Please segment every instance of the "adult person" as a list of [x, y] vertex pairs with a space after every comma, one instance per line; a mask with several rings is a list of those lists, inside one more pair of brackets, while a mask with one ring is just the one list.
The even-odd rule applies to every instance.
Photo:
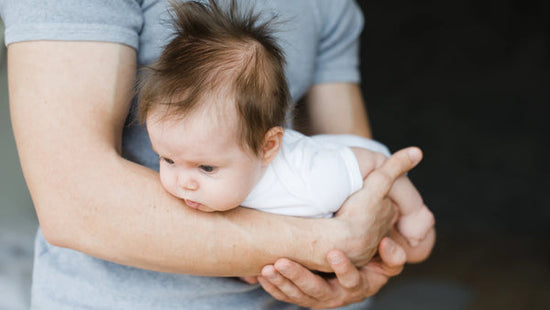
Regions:
[[[6, 30], [12, 122], [22, 166], [41, 226], [36, 243], [32, 307], [36, 309], [92, 308], [167, 309], [182, 307], [197, 309], [220, 306], [226, 309], [282, 308], [289, 305], [275, 302], [258, 287], [219, 277], [256, 275], [263, 268], [262, 286], [276, 298], [307, 307], [337, 306], [360, 300], [373, 294], [392, 276], [400, 272], [405, 258], [403, 250], [387, 238], [380, 243], [381, 261], [369, 263], [360, 269], [369, 259], [392, 223], [393, 209], [386, 195], [393, 180], [419, 162], [421, 154], [397, 154], [367, 179], [369, 186], [350, 198], [339, 215], [329, 221], [283, 217], [239, 208], [224, 214], [204, 214], [191, 210], [162, 190], [156, 171], [158, 162], [150, 148], [144, 128], [125, 123], [130, 109], [137, 66], [149, 64], [156, 59], [170, 32], [162, 17], [168, 6], [166, 1], [96, 1], [92, 4], [69, 1], [6, 0], [0, 7]], [[292, 28], [281, 32], [281, 41], [288, 56], [288, 78], [294, 100], [306, 95], [312, 118], [312, 128], [318, 133], [351, 133], [370, 136], [358, 86], [356, 46], [362, 20], [359, 11], [352, 1], [335, 1], [319, 4], [314, 1], [256, 2], [259, 9], [275, 12], [292, 20]], [[329, 281], [318, 278], [305, 268], [336, 272], [339, 280]], [[424, 259], [430, 252], [411, 253], [403, 242], [409, 261]], [[371, 225], [373, 216], [377, 218], [377, 226]]]

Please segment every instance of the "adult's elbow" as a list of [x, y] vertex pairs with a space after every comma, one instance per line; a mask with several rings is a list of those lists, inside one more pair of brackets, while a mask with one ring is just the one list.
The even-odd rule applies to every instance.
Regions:
[[52, 224], [47, 221], [40, 221], [40, 223], [41, 231], [45, 240], [50, 244], [54, 246], [61, 247], [68, 247], [68, 245], [65, 238], [63, 233], [56, 227]]
[[48, 206], [49, 203], [45, 201], [40, 202], [35, 202], [35, 206], [42, 234], [47, 242], [50, 244], [58, 247], [71, 248], [72, 242], [78, 234], [78, 231], [74, 229], [75, 225], [76, 219], [70, 219], [70, 216], [66, 210], [61, 210], [58, 208], [53, 208]]

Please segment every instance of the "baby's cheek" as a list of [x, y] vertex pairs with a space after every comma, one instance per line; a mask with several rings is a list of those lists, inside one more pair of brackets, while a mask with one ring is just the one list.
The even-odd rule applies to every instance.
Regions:
[[174, 195], [174, 182], [172, 182], [170, 177], [165, 173], [161, 172], [163, 171], [161, 169], [160, 178], [161, 184], [164, 188], [166, 190]]
[[216, 205], [216, 209], [219, 211], [225, 211], [233, 209], [239, 206], [244, 199], [240, 199], [235, 191], [228, 188], [224, 188], [212, 194], [211, 198], [215, 201]]

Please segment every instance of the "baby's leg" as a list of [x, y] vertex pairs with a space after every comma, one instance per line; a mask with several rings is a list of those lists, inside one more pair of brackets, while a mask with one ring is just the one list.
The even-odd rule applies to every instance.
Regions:
[[[396, 180], [389, 193], [389, 197], [396, 205], [400, 214], [397, 225], [398, 231], [407, 239], [411, 246], [415, 246], [426, 237], [427, 234], [433, 226], [435, 221], [433, 215], [429, 209], [425, 206], [421, 196], [408, 177], [402, 176]], [[382, 154], [365, 149], [352, 147], [352, 149], [358, 161], [362, 176], [364, 178], [388, 159]]]
[[399, 209], [400, 215], [397, 224], [398, 231], [408, 240], [410, 245], [414, 247], [421, 241], [425, 239], [426, 236], [434, 224], [435, 220], [433, 214], [424, 203], [421, 196], [408, 177], [404, 176], [397, 179], [389, 193], [389, 197], [395, 202]]

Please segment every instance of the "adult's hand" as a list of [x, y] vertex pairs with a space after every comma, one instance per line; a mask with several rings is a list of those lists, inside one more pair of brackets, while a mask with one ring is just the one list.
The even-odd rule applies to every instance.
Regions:
[[[284, 301], [308, 307], [317, 308], [321, 307], [328, 308], [337, 307], [351, 303], [358, 302], [374, 294], [387, 282], [389, 278], [400, 273], [406, 260], [406, 255], [403, 249], [390, 239], [382, 237], [389, 234], [394, 223], [396, 214], [393, 206], [387, 196], [395, 180], [418, 164], [422, 157], [421, 151], [414, 147], [398, 151], [379, 167], [372, 172], [365, 180], [363, 189], [350, 197], [338, 213], [336, 219], [356, 224], [361, 222], [370, 224], [357, 231], [357, 237], [351, 240], [339, 250], [330, 251], [327, 256], [327, 261], [336, 275], [334, 279], [326, 279], [314, 273], [293, 261], [283, 258], [270, 265], [263, 267], [261, 275], [258, 279], [263, 288], [275, 298]], [[376, 258], [372, 259], [377, 250], [380, 255]], [[357, 208], [358, 204], [367, 208]], [[358, 268], [354, 266], [363, 266]]]
[[313, 273], [299, 264], [284, 258], [280, 259], [273, 265], [265, 266], [258, 280], [264, 289], [276, 299], [305, 307], [316, 308], [334, 308], [361, 301], [375, 294], [386, 284], [390, 277], [397, 275], [402, 271], [406, 256], [402, 248], [386, 236], [379, 245], [380, 255], [373, 259], [366, 265], [357, 269], [342, 251], [336, 250], [329, 252], [327, 259], [337, 277], [331, 278], [325, 278]]
[[355, 266], [363, 266], [369, 262], [376, 252], [379, 244], [383, 237], [388, 236], [397, 218], [397, 213], [393, 202], [388, 198], [388, 194], [394, 183], [398, 178], [418, 164], [422, 157], [422, 152], [417, 147], [409, 147], [395, 153], [366, 177], [363, 188], [348, 198], [336, 215], [335, 219], [346, 223], [351, 231], [350, 237], [337, 247], [346, 254]]

